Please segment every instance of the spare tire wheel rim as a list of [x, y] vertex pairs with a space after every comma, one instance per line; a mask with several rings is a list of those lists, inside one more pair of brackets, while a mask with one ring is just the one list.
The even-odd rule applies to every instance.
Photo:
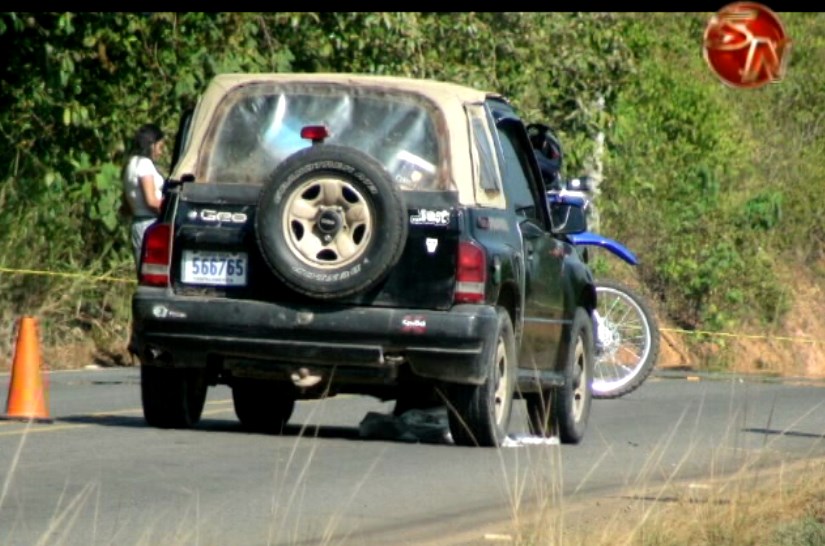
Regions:
[[329, 176], [312, 178], [297, 186], [288, 197], [284, 208], [283, 231], [288, 246], [293, 255], [307, 266], [319, 269], [335, 269], [346, 266], [359, 259], [365, 252], [373, 234], [373, 214], [370, 208], [370, 203], [359, 189], [343, 178]]

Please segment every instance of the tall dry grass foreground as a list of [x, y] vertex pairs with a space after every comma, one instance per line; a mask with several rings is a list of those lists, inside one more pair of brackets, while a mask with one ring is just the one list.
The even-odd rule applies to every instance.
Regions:
[[625, 546], [822, 546], [825, 542], [825, 460], [815, 460], [767, 469], [744, 468], [734, 475], [722, 478], [674, 483], [643, 488], [607, 498], [580, 503], [568, 509], [565, 519], [567, 525], [559, 541], [548, 541], [538, 530], [518, 541], [518, 545]]
[[[706, 472], [692, 479], [677, 479], [682, 463], [665, 476], [657, 476], [652, 470], [669, 441], [666, 437], [652, 452], [637, 479], [624, 490], [578, 498], [562, 498], [560, 484], [546, 487], [536, 510], [513, 517], [512, 527], [504, 532], [487, 533], [479, 544], [501, 542], [525, 546], [825, 546], [825, 459], [819, 458], [777, 463], [777, 453], [768, 439], [762, 448], [748, 455], [738, 467], [731, 468], [727, 463], [711, 460]], [[556, 468], [561, 469], [561, 456], [557, 445], [547, 450]], [[691, 454], [689, 449], [682, 459], [683, 464], [689, 464]], [[554, 472], [554, 481], [563, 479], [563, 472]], [[518, 502], [513, 502], [513, 514], [519, 514]]]

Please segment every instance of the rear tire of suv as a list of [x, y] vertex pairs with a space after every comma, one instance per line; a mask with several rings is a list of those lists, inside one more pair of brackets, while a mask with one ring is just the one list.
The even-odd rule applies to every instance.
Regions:
[[527, 408], [530, 429], [533, 434], [544, 437], [558, 436], [561, 443], [576, 444], [583, 439], [589, 416], [592, 399], [592, 383], [594, 363], [592, 320], [583, 308], [579, 307], [575, 313], [573, 322], [569, 331], [570, 339], [564, 370], [564, 385], [543, 393], [526, 396]]
[[268, 381], [258, 381], [242, 379], [232, 382], [232, 394], [235, 413], [244, 428], [254, 431], [281, 434], [295, 407], [296, 395], [295, 390], [292, 386]]
[[469, 446], [497, 447], [502, 444], [506, 436], [510, 421], [516, 381], [516, 369], [517, 365], [513, 327], [508, 313], [503, 308], [497, 308], [498, 328], [495, 342], [487, 344], [481, 356], [488, 374], [483, 385], [451, 385], [448, 405], [449, 429], [456, 445]]
[[204, 406], [208, 387], [203, 371], [194, 369], [178, 369], [162, 367], [141, 363], [141, 392], [144, 417], [149, 426], [161, 428], [191, 428], [199, 422]]
[[400, 258], [406, 242], [408, 215], [398, 190], [386, 169], [375, 159], [357, 149], [323, 144], [300, 150], [281, 163], [266, 182], [259, 198], [256, 216], [256, 236], [263, 256], [273, 273], [292, 289], [305, 295], [320, 299], [340, 298], [367, 290], [380, 281]]

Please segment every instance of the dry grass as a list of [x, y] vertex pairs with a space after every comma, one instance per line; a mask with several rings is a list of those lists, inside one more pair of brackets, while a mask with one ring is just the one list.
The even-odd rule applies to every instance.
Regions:
[[[825, 543], [825, 460], [815, 460], [766, 470], [746, 469], [730, 477], [699, 482], [695, 481], [645, 488], [616, 497], [580, 504], [568, 513], [564, 539], [565, 545], [609, 546], [820, 546]], [[523, 545], [552, 543], [525, 541]]]

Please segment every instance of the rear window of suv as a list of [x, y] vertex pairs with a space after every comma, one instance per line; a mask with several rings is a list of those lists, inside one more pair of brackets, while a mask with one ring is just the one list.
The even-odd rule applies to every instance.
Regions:
[[433, 112], [422, 99], [412, 95], [334, 85], [301, 86], [293, 90], [262, 85], [244, 87], [229, 95], [219, 109], [215, 124], [211, 127], [211, 153], [204, 155], [206, 180], [223, 183], [263, 183], [279, 163], [297, 151], [313, 145], [299, 136], [302, 127], [310, 125], [325, 125], [331, 134], [326, 143], [357, 148], [381, 162], [401, 189], [432, 190], [441, 189], [443, 177], [438, 171], [442, 161]]

